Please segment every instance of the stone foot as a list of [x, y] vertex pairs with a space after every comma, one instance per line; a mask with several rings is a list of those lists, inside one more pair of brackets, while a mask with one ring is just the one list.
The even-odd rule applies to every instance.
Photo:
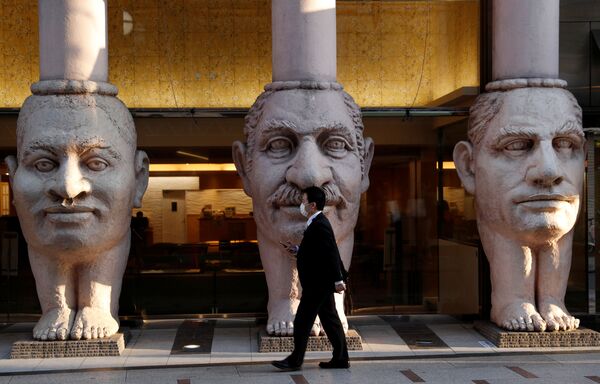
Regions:
[[76, 313], [71, 308], [53, 308], [43, 315], [39, 321], [38, 321], [33, 330], [33, 338], [37, 340], [65, 340], [68, 338], [73, 322]]
[[297, 299], [291, 299], [282, 299], [275, 301], [271, 301], [269, 304], [269, 314], [266, 330], [269, 335], [284, 336], [292, 336], [294, 328], [293, 323], [299, 302]]
[[547, 325], [542, 316], [537, 312], [535, 307], [532, 303], [526, 302], [516, 302], [504, 306], [504, 307], [498, 310], [492, 309], [491, 320], [500, 327], [510, 331], [533, 331], [542, 332], [546, 330]]
[[562, 300], [557, 300], [553, 298], [542, 297], [539, 301], [539, 306], [540, 312], [547, 324], [547, 331], [558, 331], [573, 330], [579, 328], [580, 320], [570, 315], [565, 306]]
[[317, 316], [313, 325], [311, 329], [310, 335], [313, 336], [325, 335], [324, 329], [322, 328], [320, 320], [318, 316]]
[[110, 312], [97, 308], [89, 307], [85, 307], [78, 311], [70, 335], [73, 340], [88, 339], [94, 339], [107, 337], [111, 336], [117, 332], [119, 328], [119, 322], [113, 318]]

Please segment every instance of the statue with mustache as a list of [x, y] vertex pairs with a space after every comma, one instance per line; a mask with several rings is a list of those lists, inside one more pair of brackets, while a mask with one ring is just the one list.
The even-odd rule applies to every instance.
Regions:
[[[357, 220], [361, 195], [369, 186], [368, 172], [372, 161], [374, 146], [372, 139], [363, 137], [363, 125], [360, 110], [350, 95], [343, 91], [342, 86], [336, 82], [314, 81], [278, 81], [267, 85], [246, 116], [244, 130], [245, 142], [236, 141], [233, 145], [233, 157], [237, 170], [243, 181], [245, 192], [252, 198], [260, 253], [269, 292], [267, 332], [272, 335], [293, 335], [293, 323], [301, 293], [295, 261], [280, 243], [285, 242], [300, 243], [307, 219], [300, 214], [301, 190], [311, 186], [321, 187], [326, 193], [326, 205], [324, 212], [332, 224], [342, 260], [346, 269], [350, 268], [354, 239], [354, 228]], [[348, 326], [343, 307], [343, 294], [336, 294], [336, 308], [346, 332]], [[312, 334], [322, 333], [318, 319], [312, 330]]]

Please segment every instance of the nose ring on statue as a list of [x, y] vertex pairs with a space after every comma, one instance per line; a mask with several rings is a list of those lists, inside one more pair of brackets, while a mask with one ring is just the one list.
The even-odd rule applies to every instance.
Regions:
[[62, 200], [61, 206], [65, 207], [65, 208], [74, 206], [74, 202], [73, 198], [66, 198]]

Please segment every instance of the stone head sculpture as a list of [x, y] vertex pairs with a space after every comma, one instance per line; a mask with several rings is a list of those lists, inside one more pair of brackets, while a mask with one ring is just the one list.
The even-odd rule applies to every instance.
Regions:
[[[337, 82], [284, 81], [268, 84], [249, 111], [245, 121], [245, 142], [234, 142], [233, 147], [233, 158], [247, 194], [252, 197], [261, 257], [267, 280], [269, 295], [267, 331], [272, 334], [292, 334], [293, 322], [300, 295], [300, 290], [295, 263], [279, 243], [284, 241], [301, 242], [306, 220], [299, 211], [302, 190], [310, 186], [320, 186], [326, 191], [327, 201], [324, 211], [332, 224], [345, 267], [349, 268], [353, 246], [354, 228], [358, 215], [360, 196], [369, 186], [368, 173], [372, 158], [374, 145], [370, 138], [364, 138], [360, 109]], [[338, 309], [342, 322], [347, 326], [341, 294]]]
[[20, 112], [17, 124], [17, 156], [7, 158], [15, 205], [28, 246], [29, 256], [43, 313], [34, 330], [34, 338], [42, 340], [90, 339], [110, 336], [118, 330], [118, 301], [130, 243], [130, 231], [129, 226], [132, 207], [139, 207], [148, 182], [148, 158], [144, 152], [136, 150], [136, 132], [131, 115], [123, 103], [116, 98], [116, 88], [106, 82], [54, 80], [38, 82], [32, 86], [33, 95], [26, 100]]
[[581, 119], [581, 110], [572, 94], [564, 89], [565, 81], [546, 79], [518, 79], [498, 81], [487, 85], [488, 93], [480, 95], [472, 107], [468, 133], [469, 141], [458, 142], [454, 150], [454, 159], [458, 173], [466, 191], [475, 196], [478, 228], [484, 249], [490, 263], [492, 286], [492, 321], [502, 328], [521, 331], [567, 330], [577, 328], [580, 322], [565, 309], [564, 299], [571, 262], [573, 229], [578, 213], [583, 184], [585, 143]]

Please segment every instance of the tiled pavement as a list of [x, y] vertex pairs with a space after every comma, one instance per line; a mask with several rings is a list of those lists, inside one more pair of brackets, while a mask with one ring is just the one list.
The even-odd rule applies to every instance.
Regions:
[[[32, 324], [16, 324], [0, 330], [0, 383], [56, 383], [65, 384], [73, 382], [114, 383], [172, 383], [176, 384], [209, 383], [353, 383], [412, 383], [416, 382], [471, 383], [600, 383], [600, 348], [554, 348], [502, 349], [494, 347], [473, 329], [471, 324], [461, 323], [448, 316], [395, 316], [391, 317], [364, 316], [350, 318], [350, 326], [358, 331], [363, 339], [363, 351], [351, 351], [352, 369], [331, 371], [319, 369], [315, 361], [329, 360], [330, 352], [308, 352], [302, 372], [280, 373], [267, 362], [285, 357], [287, 353], [258, 353], [258, 332], [261, 326], [253, 319], [224, 319], [205, 321], [168, 320], [147, 322], [141, 329], [131, 329], [133, 336], [122, 357], [110, 357], [13, 360], [8, 358], [12, 341], [30, 337]], [[182, 347], [192, 340], [202, 348], [188, 350]]]

